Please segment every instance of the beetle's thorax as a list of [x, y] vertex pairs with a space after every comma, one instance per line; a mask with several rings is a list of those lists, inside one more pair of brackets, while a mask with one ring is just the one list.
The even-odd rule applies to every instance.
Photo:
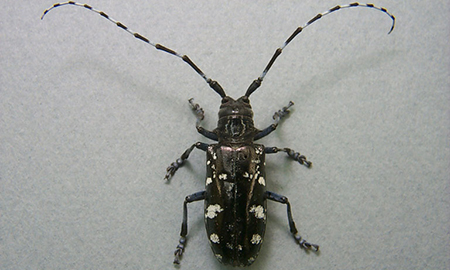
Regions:
[[236, 144], [253, 142], [253, 138], [258, 131], [254, 126], [253, 117], [253, 112], [248, 97], [244, 96], [236, 100], [228, 96], [227, 96], [222, 99], [222, 103], [220, 107], [218, 125], [214, 132], [218, 135], [219, 143], [227, 143]]

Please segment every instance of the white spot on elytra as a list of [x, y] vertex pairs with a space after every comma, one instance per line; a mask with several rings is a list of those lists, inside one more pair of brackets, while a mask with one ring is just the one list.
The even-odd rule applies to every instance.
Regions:
[[258, 159], [256, 160], [252, 160], [252, 163], [259, 164], [260, 162], [260, 160]]
[[209, 176], [206, 180], [206, 185], [208, 185], [212, 183], [212, 180]]
[[225, 182], [224, 187], [226, 193], [228, 197], [232, 197], [233, 195], [233, 191], [235, 184], [231, 182]]
[[211, 219], [215, 218], [218, 214], [224, 210], [219, 204], [215, 204], [213, 205], [209, 205], [206, 210], [205, 217], [205, 218], [209, 218]]
[[218, 235], [214, 233], [213, 232], [210, 236], [211, 243], [212, 242], [217, 244], [221, 242], [220, 241]]
[[226, 180], [227, 178], [227, 174], [223, 173], [224, 174], [219, 175], [219, 179], [222, 180]]
[[218, 260], [221, 261], [222, 261], [222, 256], [223, 255], [219, 254], [216, 253], [215, 255]]
[[255, 234], [252, 236], [251, 243], [255, 245], [260, 244], [262, 239], [260, 235], [259, 234]]
[[258, 183], [262, 185], [263, 186], [265, 186], [265, 181], [264, 177], [260, 176], [258, 180]]
[[213, 153], [213, 159], [216, 160], [217, 158], [217, 157], [216, 153]]
[[207, 160], [207, 165], [208, 165], [212, 162], [210, 160]]
[[243, 177], [248, 178], [249, 178], [249, 176], [248, 172], [244, 172]]
[[249, 212], [252, 213], [254, 213], [255, 217], [259, 219], [265, 219], [264, 207], [260, 205], [256, 206], [254, 205], [250, 208]]

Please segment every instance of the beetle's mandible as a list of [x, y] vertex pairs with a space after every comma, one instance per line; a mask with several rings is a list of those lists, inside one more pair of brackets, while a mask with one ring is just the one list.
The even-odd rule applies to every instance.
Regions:
[[266, 201], [270, 200], [284, 204], [287, 208], [287, 214], [290, 231], [296, 243], [305, 250], [319, 251], [319, 246], [306, 241], [299, 234], [292, 216], [291, 205], [286, 197], [266, 190], [265, 160], [266, 154], [284, 152], [292, 159], [309, 168], [312, 164], [306, 157], [295, 151], [288, 148], [268, 147], [253, 142], [268, 135], [276, 129], [281, 119], [289, 113], [293, 101], [274, 114], [272, 124], [262, 130], [255, 128], [253, 120], [253, 113], [248, 97], [259, 88], [265, 76], [285, 47], [304, 29], [321, 18], [329, 14], [342, 9], [356, 7], [365, 7], [384, 12], [392, 19], [391, 33], [395, 25], [395, 17], [384, 8], [372, 4], [354, 3], [346, 5], [338, 5], [322, 13], [318, 14], [303, 25], [297, 28], [288, 38], [281, 47], [277, 49], [260, 76], [252, 82], [244, 95], [236, 100], [226, 95], [219, 83], [206, 76], [200, 68], [186, 55], [182, 55], [171, 49], [160, 44], [152, 42], [147, 38], [138, 33], [131, 30], [102, 11], [96, 9], [87, 4], [82, 4], [72, 1], [55, 4], [44, 12], [41, 19], [51, 10], [57, 7], [68, 5], [83, 7], [100, 15], [110, 21], [136, 38], [158, 49], [180, 58], [196, 71], [216, 93], [222, 97], [219, 113], [218, 127], [211, 131], [203, 128], [200, 124], [204, 117], [204, 113], [200, 106], [190, 98], [189, 102], [197, 118], [196, 127], [198, 132], [209, 139], [218, 142], [213, 144], [198, 142], [189, 147], [181, 156], [167, 168], [165, 179], [169, 180], [185, 162], [195, 147], [206, 152], [206, 162], [207, 170], [205, 184], [205, 190], [186, 196], [183, 207], [183, 217], [179, 242], [174, 253], [174, 264], [179, 264], [185, 248], [187, 239], [187, 205], [192, 202], [204, 200], [204, 217], [208, 239], [216, 258], [222, 263], [237, 266], [248, 266], [254, 262], [262, 245], [266, 226], [267, 214]]

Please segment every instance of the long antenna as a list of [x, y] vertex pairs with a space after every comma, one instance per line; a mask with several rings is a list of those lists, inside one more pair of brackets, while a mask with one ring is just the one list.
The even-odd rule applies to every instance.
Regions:
[[178, 57], [180, 58], [195, 70], [208, 84], [213, 90], [219, 94], [222, 98], [226, 96], [225, 92], [218, 82], [206, 76], [200, 68], [186, 55], [182, 55], [173, 50], [162, 45], [157, 43], [152, 42], [147, 38], [138, 33], [131, 30], [126, 26], [120, 22], [112, 18], [108, 15], [102, 11], [98, 10], [87, 4], [83, 4], [72, 1], [69, 1], [61, 3], [56, 3], [51, 7], [45, 10], [40, 18], [43, 19], [46, 14], [54, 8], [66, 5], [72, 5], [76, 6], [83, 7], [100, 15], [108, 20], [113, 23], [120, 28], [124, 30], [136, 38], [154, 47], [158, 50], [160, 50]]
[[365, 7], [375, 9], [383, 12], [387, 14], [393, 20], [391, 28], [388, 34], [392, 32], [395, 26], [395, 16], [388, 12], [386, 8], [376, 6], [372, 4], [368, 4], [360, 3], [355, 2], [347, 5], [338, 5], [322, 13], [318, 14], [307, 22], [307, 23], [302, 26], [298, 27], [284, 43], [281, 47], [277, 49], [271, 59], [262, 73], [261, 76], [254, 80], [247, 90], [245, 96], [249, 97], [255, 90], [259, 88], [264, 78], [278, 57], [282, 52], [285, 47], [304, 29], [316, 21], [325, 16], [331, 13], [345, 8], [360, 7]]

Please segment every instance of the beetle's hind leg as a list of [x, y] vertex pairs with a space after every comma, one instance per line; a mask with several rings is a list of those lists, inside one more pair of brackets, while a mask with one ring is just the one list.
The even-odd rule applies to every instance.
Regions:
[[265, 194], [265, 198], [267, 199], [287, 205], [287, 213], [290, 230], [295, 240], [300, 246], [300, 247], [305, 249], [306, 250], [311, 250], [316, 252], [319, 250], [319, 246], [315, 244], [312, 244], [303, 239], [299, 234], [292, 216], [291, 206], [289, 202], [287, 197], [271, 192], [267, 191]]
[[174, 253], [174, 259], [173, 263], [177, 265], [180, 264], [180, 260], [183, 254], [185, 247], [187, 239], [186, 238], [188, 230], [187, 225], [188, 212], [187, 211], [187, 204], [193, 202], [203, 200], [205, 199], [205, 191], [202, 191], [186, 196], [183, 207], [183, 219], [181, 227], [180, 237], [179, 242]]

